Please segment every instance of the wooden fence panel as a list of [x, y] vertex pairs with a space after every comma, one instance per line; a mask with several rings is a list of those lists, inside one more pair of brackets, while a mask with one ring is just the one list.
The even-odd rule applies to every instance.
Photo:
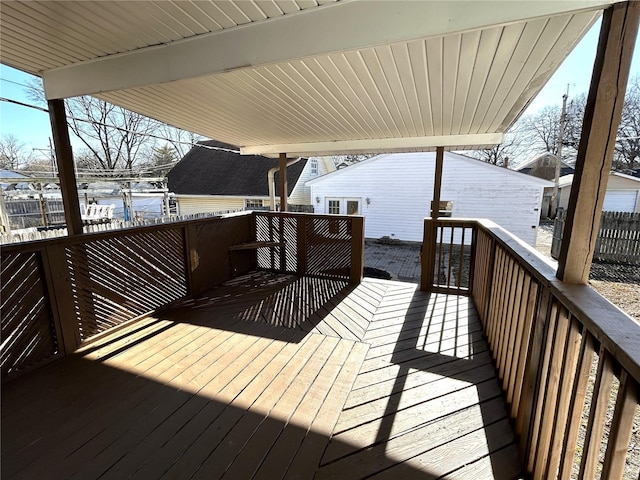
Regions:
[[[640, 213], [616, 212], [602, 212], [598, 236], [594, 252], [594, 259], [601, 261], [630, 263], [636, 265], [640, 265]], [[566, 216], [566, 212], [560, 209], [554, 223], [554, 228], [551, 252], [552, 256], [557, 259], [559, 255]]]

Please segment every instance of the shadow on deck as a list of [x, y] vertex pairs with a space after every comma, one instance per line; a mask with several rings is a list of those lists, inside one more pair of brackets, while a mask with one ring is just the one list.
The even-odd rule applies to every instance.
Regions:
[[495, 374], [472, 302], [468, 298], [418, 292], [415, 285], [367, 279], [355, 288], [343, 282], [258, 273], [244, 277], [113, 334], [60, 361], [10, 383], [3, 388], [2, 431], [2, 469], [4, 478], [388, 478], [514, 478], [519, 474], [517, 454]]

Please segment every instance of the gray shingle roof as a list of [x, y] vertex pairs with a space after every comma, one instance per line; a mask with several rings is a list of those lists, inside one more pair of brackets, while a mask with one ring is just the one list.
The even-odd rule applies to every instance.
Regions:
[[[173, 168], [168, 174], [168, 189], [176, 194], [191, 195], [255, 196], [268, 196], [268, 188], [267, 173], [272, 168], [278, 166], [278, 160], [259, 156], [246, 156], [222, 150], [215, 150], [198, 146], [194, 146]], [[290, 195], [303, 170], [307, 159], [303, 159], [287, 168], [288, 195]], [[237, 150], [238, 148], [213, 140], [198, 142], [199, 145]], [[278, 174], [276, 172], [276, 195], [279, 195]]]

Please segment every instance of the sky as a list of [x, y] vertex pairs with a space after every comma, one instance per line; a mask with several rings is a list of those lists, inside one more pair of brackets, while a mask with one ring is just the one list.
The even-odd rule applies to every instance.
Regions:
[[[525, 113], [534, 112], [543, 107], [553, 103], [561, 105], [563, 95], [569, 87], [569, 97], [588, 92], [597, 45], [600, 27], [599, 20], [585, 36], [529, 106]], [[49, 139], [51, 135], [48, 113], [0, 101], [0, 135], [12, 134], [24, 144], [26, 150], [32, 150], [36, 157], [48, 158]], [[26, 95], [24, 86], [31, 76], [22, 72], [0, 64], [0, 97], [30, 104], [34, 103]], [[640, 74], [640, 36], [636, 43], [630, 74], [630, 78]], [[74, 148], [81, 148], [80, 142], [71, 135], [71, 140]]]

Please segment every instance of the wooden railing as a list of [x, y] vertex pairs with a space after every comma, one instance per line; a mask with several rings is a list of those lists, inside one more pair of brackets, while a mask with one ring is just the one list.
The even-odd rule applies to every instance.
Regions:
[[[1, 253], [0, 315], [2, 331], [2, 350], [0, 358], [3, 380], [66, 354], [114, 329], [190, 295], [197, 295], [231, 278], [264, 266], [264, 259], [276, 256], [281, 263], [271, 265], [273, 270], [329, 276], [358, 282], [362, 275], [363, 240], [362, 217], [331, 218], [302, 214], [245, 213], [237, 215], [86, 234], [3, 246]], [[270, 247], [264, 248], [264, 234], [278, 239]], [[273, 227], [263, 230], [264, 218]]]
[[[640, 324], [613, 305], [588, 286], [564, 284], [555, 277], [555, 266], [523, 242], [491, 222], [477, 221], [475, 227], [471, 264], [473, 273], [469, 291], [476, 305], [492, 354], [519, 444], [525, 472], [533, 478], [597, 478], [596, 470], [601, 478], [622, 478], [636, 411], [639, 401], [640, 357]], [[455, 224], [454, 220], [438, 219], [435, 225], [444, 227]], [[433, 285], [423, 285], [423, 290], [434, 290]]]
[[473, 258], [472, 254], [475, 244], [476, 221], [472, 220], [457, 219], [453, 220], [436, 220], [426, 219], [424, 223], [424, 238], [422, 256], [422, 283], [426, 290], [443, 293], [460, 294], [466, 295], [470, 290], [473, 280], [474, 270], [472, 264]]
[[357, 216], [322, 215], [297, 213], [255, 212], [255, 239], [267, 247], [257, 249], [257, 268], [319, 277], [341, 279], [356, 283], [361, 282], [364, 263], [364, 218]]

